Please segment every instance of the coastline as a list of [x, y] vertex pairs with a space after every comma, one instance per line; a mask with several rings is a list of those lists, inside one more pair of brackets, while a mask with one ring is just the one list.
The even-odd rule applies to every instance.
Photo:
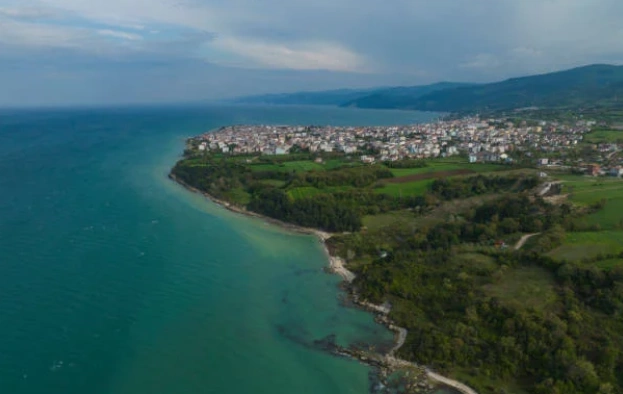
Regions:
[[333, 235], [330, 233], [316, 229], [304, 227], [288, 223], [272, 218], [241, 208], [219, 199], [190, 185], [179, 179], [174, 174], [169, 173], [168, 177], [172, 180], [188, 190], [202, 195], [213, 202], [232, 212], [261, 220], [265, 222], [295, 233], [314, 235], [321, 243], [324, 251], [329, 261], [329, 270], [334, 273], [339, 275], [345, 282], [350, 283], [355, 279], [355, 275], [344, 266], [344, 261], [341, 257], [331, 255], [325, 241]]
[[[359, 353], [341, 350], [339, 354], [351, 357], [371, 366], [384, 367], [390, 371], [394, 371], [403, 368], [415, 368], [422, 371], [426, 378], [438, 384], [452, 388], [463, 394], [478, 394], [475, 390], [462, 383], [436, 373], [421, 365], [396, 357], [395, 353], [404, 345], [408, 332], [405, 328], [395, 325], [388, 316], [391, 310], [391, 305], [376, 305], [360, 299], [354, 288], [350, 287], [348, 293], [355, 305], [375, 315], [375, 320], [384, 326], [395, 334], [394, 345], [388, 353], [373, 360]], [[215, 203], [232, 212], [261, 220], [265, 222], [295, 233], [314, 235], [320, 242], [329, 262], [328, 270], [332, 273], [339, 275], [348, 286], [355, 280], [355, 274], [346, 268], [344, 260], [340, 257], [331, 254], [326, 244], [326, 240], [330, 238], [332, 234], [324, 231], [300, 226], [288, 223], [241, 208], [230, 203], [219, 199], [190, 185], [176, 177], [173, 173], [169, 172], [168, 177], [175, 182], [191, 192], [198, 193]]]

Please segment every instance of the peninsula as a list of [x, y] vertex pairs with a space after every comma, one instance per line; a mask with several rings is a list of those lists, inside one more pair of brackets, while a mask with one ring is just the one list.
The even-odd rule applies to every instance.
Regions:
[[[171, 178], [238, 212], [258, 216], [293, 229], [317, 234], [326, 244], [333, 270], [342, 275], [355, 302], [377, 314], [380, 320], [396, 332], [397, 344], [387, 355], [373, 355], [357, 349], [334, 349], [341, 353], [365, 359], [391, 373], [404, 368], [467, 393], [619, 393], [623, 388], [623, 323], [620, 318], [623, 308], [623, 220], [622, 135], [609, 120], [576, 116], [536, 118], [516, 115], [493, 118], [469, 117], [426, 124], [385, 127], [278, 126], [231, 126], [188, 139], [184, 157], [171, 171]], [[420, 381], [408, 390], [425, 390], [427, 386]]]

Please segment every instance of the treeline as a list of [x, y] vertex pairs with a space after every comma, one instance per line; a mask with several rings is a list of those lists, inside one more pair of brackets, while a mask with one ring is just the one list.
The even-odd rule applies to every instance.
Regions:
[[321, 189], [333, 186], [350, 186], [358, 188], [369, 186], [379, 180], [393, 177], [391, 171], [383, 166], [362, 166], [354, 168], [343, 168], [327, 171], [309, 171], [296, 174], [292, 179], [288, 187], [294, 187], [309, 186]]
[[428, 167], [427, 161], [423, 159], [404, 159], [406, 160], [392, 161], [387, 161], [382, 163], [389, 168], [403, 169], [412, 168], [423, 168]]
[[361, 216], [357, 208], [346, 204], [341, 204], [332, 194], [321, 194], [310, 197], [292, 200], [284, 190], [272, 187], [264, 187], [252, 193], [252, 199], [248, 206], [249, 210], [283, 221], [307, 227], [317, 228], [332, 232], [351, 231], [358, 231], [361, 227]]
[[[312, 171], [301, 173], [294, 173], [269, 170], [263, 171], [252, 171], [249, 166], [239, 161], [231, 161], [224, 158], [209, 157], [185, 160], [177, 163], [171, 172], [180, 180], [215, 197], [227, 200], [229, 191], [240, 189], [250, 194], [251, 200], [246, 208], [270, 217], [299, 225], [318, 228], [329, 231], [355, 231], [361, 229], [361, 216], [371, 213], [377, 213], [400, 208], [406, 203], [416, 203], [406, 198], [402, 200], [389, 196], [377, 194], [365, 188], [381, 179], [393, 176], [387, 168], [380, 166], [364, 166], [356, 168], [343, 168], [327, 171]], [[294, 200], [288, 196], [287, 188], [309, 186], [318, 188], [352, 186], [354, 190], [332, 193], [325, 193]], [[265, 179], [286, 181], [285, 187], [272, 186], [261, 182]]]
[[[495, 264], [491, 267], [456, 263], [452, 251], [440, 249], [433, 251], [395, 254], [366, 268], [358, 277], [356, 284], [367, 297], [380, 293], [394, 305], [392, 318], [410, 331], [407, 340], [400, 352], [403, 357], [444, 370], [461, 368], [476, 378], [468, 382], [481, 393], [500, 393], [499, 388], [480, 383], [480, 375], [497, 381], [514, 381], [526, 392], [538, 394], [567, 394], [620, 393], [623, 386], [622, 375], [623, 324], [618, 316], [623, 312], [623, 269], [605, 272], [594, 268], [558, 262], [537, 254], [518, 254], [499, 252], [492, 256]], [[551, 278], [555, 299], [541, 307], [526, 305], [525, 299], [509, 300], [493, 296], [485, 289], [510, 280], [517, 280], [512, 273], [523, 269], [542, 270], [541, 276]]]
[[445, 200], [461, 198], [466, 198], [479, 195], [511, 190], [519, 192], [535, 188], [539, 182], [537, 177], [533, 176], [492, 176], [479, 175], [471, 177], [438, 179], [433, 182], [430, 189], [433, 194]]
[[205, 160], [198, 163], [194, 161], [184, 160], [178, 162], [170, 173], [185, 183], [218, 198], [225, 198], [226, 193], [234, 189], [242, 187], [252, 179], [253, 175], [249, 169], [244, 166], [237, 163], [229, 162], [223, 159], [219, 161], [213, 160]]

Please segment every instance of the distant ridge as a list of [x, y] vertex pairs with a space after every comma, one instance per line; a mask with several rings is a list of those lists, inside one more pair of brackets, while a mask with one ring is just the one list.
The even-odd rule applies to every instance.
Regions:
[[474, 86], [474, 84], [449, 82], [441, 82], [429, 85], [405, 87], [396, 87], [384, 89], [380, 89], [366, 96], [360, 97], [348, 102], [343, 103], [341, 106], [347, 107], [370, 108], [387, 109], [402, 108], [406, 108], [413, 100], [431, 93], [451, 89], [462, 87]]
[[342, 89], [312, 92], [304, 92], [258, 95], [238, 98], [231, 101], [240, 104], [264, 104], [287, 105], [318, 105], [339, 106], [345, 103], [371, 94], [384, 88], [371, 88], [367, 89]]
[[526, 108], [556, 108], [623, 107], [623, 66], [596, 64], [550, 73], [508, 79], [500, 82], [481, 84], [442, 82], [429, 85], [404, 87], [391, 87], [367, 89], [344, 89], [314, 92], [305, 92], [244, 97], [232, 101], [236, 103], [254, 104], [303, 105], [322, 105], [365, 108], [414, 110], [442, 112], [488, 112]]
[[392, 108], [431, 111], [458, 112], [495, 111], [531, 107], [549, 108], [594, 107], [621, 106], [623, 98], [623, 66], [601, 65], [591, 65], [568, 70], [545, 74], [510, 79], [500, 82], [441, 90], [402, 101]]
[[430, 85], [403, 87], [384, 87], [364, 89], [343, 89], [312, 92], [304, 92], [260, 95], [256, 96], [243, 97], [233, 100], [234, 103], [245, 104], [303, 105], [323, 105], [349, 107], [372, 108], [395, 108], [404, 102], [438, 90], [472, 85], [460, 83], [443, 82]]

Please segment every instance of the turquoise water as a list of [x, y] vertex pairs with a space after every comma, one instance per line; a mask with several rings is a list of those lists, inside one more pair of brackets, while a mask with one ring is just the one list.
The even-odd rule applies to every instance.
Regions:
[[0, 111], [0, 393], [90, 394], [229, 393], [366, 393], [369, 388], [367, 367], [322, 353], [312, 343], [334, 333], [340, 343], [364, 342], [387, 343], [392, 336], [369, 315], [340, 305], [339, 279], [322, 271], [326, 263], [320, 245], [313, 237], [289, 234], [261, 222], [232, 214], [169, 181], [165, 176], [183, 149], [184, 138], [227, 124], [253, 123], [342, 124], [400, 124], [427, 120], [432, 116], [422, 113], [323, 108], [237, 107], [210, 107], [202, 108], [145, 108], [141, 109]]

